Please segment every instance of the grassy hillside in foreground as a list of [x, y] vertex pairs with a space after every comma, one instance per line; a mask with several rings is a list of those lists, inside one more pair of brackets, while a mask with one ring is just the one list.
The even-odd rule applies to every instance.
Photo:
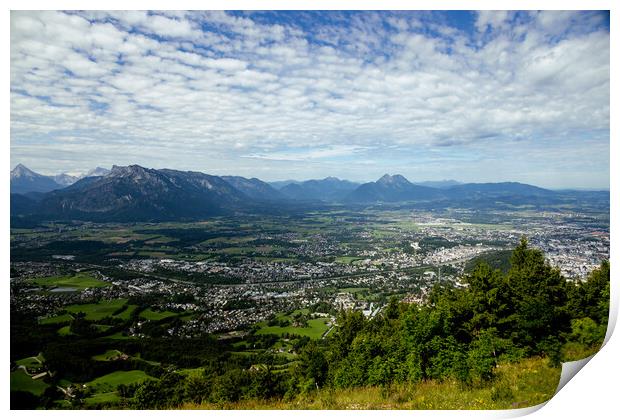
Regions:
[[453, 380], [441, 382], [430, 380], [415, 384], [402, 384], [389, 387], [367, 387], [344, 389], [324, 389], [305, 395], [299, 396], [289, 401], [281, 400], [261, 400], [253, 399], [230, 403], [184, 404], [181, 409], [361, 409], [507, 409], [528, 407], [545, 402], [553, 396], [559, 381], [561, 368], [551, 368], [547, 358], [529, 358], [516, 363], [501, 365], [495, 369], [496, 378], [483, 386], [467, 386]]

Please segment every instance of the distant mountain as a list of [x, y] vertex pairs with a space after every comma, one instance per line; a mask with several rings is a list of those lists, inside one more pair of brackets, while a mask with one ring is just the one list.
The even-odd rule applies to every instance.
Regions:
[[447, 188], [444, 192], [451, 198], [464, 198], [473, 199], [481, 197], [489, 198], [490, 197], [504, 197], [508, 196], [531, 197], [552, 197], [558, 194], [553, 191], [530, 185], [516, 182], [502, 182], [500, 183], [473, 183], [463, 184]]
[[12, 224], [25, 226], [47, 220], [78, 220], [126, 222], [202, 219], [217, 215], [277, 213], [304, 211], [331, 203], [342, 203], [371, 205], [378, 203], [429, 209], [452, 207], [476, 209], [499, 209], [525, 205], [541, 208], [553, 208], [564, 203], [584, 203], [593, 208], [608, 208], [610, 191], [553, 191], [526, 184], [514, 182], [461, 184], [446, 186], [454, 181], [439, 181], [437, 188], [414, 184], [401, 175], [385, 175], [376, 181], [360, 184], [332, 177], [301, 182], [293, 181], [277, 190], [271, 185], [256, 178], [249, 179], [237, 176], [221, 177], [195, 172], [166, 169], [156, 170], [134, 165], [122, 167], [114, 165], [111, 171], [99, 168], [89, 172], [92, 176], [87, 176], [63, 188], [50, 177], [36, 173], [19, 164], [11, 173], [11, 188], [10, 207]]
[[301, 182], [302, 181], [290, 180], [285, 180], [283, 181], [276, 181], [268, 182], [269, 186], [270, 185], [277, 190], [279, 190], [284, 187], [291, 184], [300, 184]]
[[386, 174], [375, 182], [371, 182], [363, 184], [353, 191], [346, 197], [346, 201], [351, 202], [392, 202], [407, 201], [424, 200], [440, 198], [443, 196], [439, 189], [417, 185], [410, 182], [402, 175], [395, 175], [391, 176]]
[[110, 170], [105, 168], [100, 167], [96, 167], [96, 168], [89, 171], [83, 177], [103, 176], [104, 176], [110, 173]]
[[11, 192], [22, 194], [35, 192], [43, 193], [69, 186], [81, 179], [86, 177], [101, 176], [108, 174], [110, 170], [104, 168], [98, 167], [81, 176], [74, 176], [66, 173], [62, 173], [58, 175], [50, 176], [39, 174], [29, 169], [22, 164], [18, 164], [11, 172]]
[[423, 186], [434, 188], [447, 188], [458, 185], [460, 185], [463, 183], [453, 180], [441, 180], [439, 181], [431, 181], [413, 182], [413, 184]]
[[40, 213], [47, 217], [65, 219], [70, 218], [100, 221], [155, 221], [200, 218], [223, 214], [230, 214], [248, 201], [248, 197], [233, 187], [221, 178], [197, 172], [187, 172], [165, 169], [159, 170], [149, 169], [136, 165], [122, 167], [116, 166], [105, 176], [83, 178], [68, 188], [47, 194], [38, 207]]
[[259, 201], [278, 201], [287, 198], [280, 192], [267, 183], [255, 178], [248, 179], [240, 176], [222, 176], [221, 178], [230, 184], [235, 188], [249, 197]]
[[332, 177], [328, 177], [320, 180], [310, 180], [298, 183], [291, 183], [281, 188], [280, 192], [290, 198], [297, 200], [309, 200], [316, 201], [318, 200], [328, 202], [341, 201], [360, 184]]
[[29, 169], [22, 164], [18, 164], [11, 172], [10, 177], [10, 192], [22, 194], [30, 192], [47, 192], [61, 188], [63, 187], [55, 181], [51, 177], [39, 174]]
[[50, 177], [58, 184], [64, 187], [71, 185], [80, 179], [82, 178], [78, 176], [74, 176], [64, 173], [57, 175]]

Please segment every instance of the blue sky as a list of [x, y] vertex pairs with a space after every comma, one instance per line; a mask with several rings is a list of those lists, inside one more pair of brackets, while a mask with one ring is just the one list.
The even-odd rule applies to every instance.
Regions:
[[21, 163], [41, 173], [84, 172], [93, 167], [131, 164], [257, 177], [267, 180], [319, 178], [333, 176], [361, 181], [373, 180], [385, 173], [401, 173], [411, 180], [455, 179], [467, 182], [519, 181], [552, 188], [609, 188], [609, 14], [604, 12], [431, 12], [53, 12], [11, 12], [11, 165]]

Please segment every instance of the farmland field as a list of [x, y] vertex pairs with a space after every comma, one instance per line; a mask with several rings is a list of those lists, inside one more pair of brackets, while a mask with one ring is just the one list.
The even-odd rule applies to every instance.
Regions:
[[117, 332], [115, 333], [105, 337], [107, 338], [115, 340], [133, 340], [137, 338], [134, 336], [128, 335], [124, 335], [123, 332]]
[[155, 311], [151, 310], [153, 309], [148, 308], [141, 312], [139, 316], [145, 319], [150, 320], [157, 321], [176, 316], [179, 314], [169, 311], [161, 311], [163, 312]]
[[31, 369], [35, 369], [40, 368], [45, 360], [41, 354], [37, 355], [39, 356], [34, 356], [25, 358], [18, 360], [15, 362], [17, 366], [23, 366], [30, 370]]
[[27, 374], [21, 369], [18, 369], [10, 374], [10, 387], [11, 391], [20, 391], [29, 392], [33, 394], [38, 396], [42, 395], [45, 390], [50, 386], [41, 380], [34, 380]]
[[78, 290], [95, 287], [105, 287], [111, 285], [108, 283], [97, 279], [85, 273], [81, 273], [73, 276], [53, 276], [33, 279], [34, 283], [40, 286], [52, 288], [70, 288]]
[[289, 326], [285, 327], [275, 326], [264, 326], [258, 330], [256, 334], [272, 334], [276, 335], [293, 334], [310, 337], [310, 338], [317, 339], [321, 337], [329, 328], [327, 325], [328, 318], [309, 319], [307, 327], [297, 327]]
[[350, 264], [355, 261], [363, 259], [362, 257], [350, 256], [340, 256], [335, 258], [335, 262], [346, 264]]
[[105, 403], [110, 403], [119, 402], [121, 399], [117, 392], [108, 392], [104, 393], [95, 394], [91, 396], [84, 399], [84, 402], [86, 406]]
[[115, 316], [122, 319], [128, 319], [131, 312], [135, 307], [135, 305], [129, 305], [128, 309], [117, 315], [112, 315], [117, 311], [127, 304], [127, 299], [114, 299], [116, 300], [104, 301], [92, 304], [83, 304], [67, 306], [66, 310], [71, 313], [77, 313], [81, 312], [85, 313], [85, 319], [91, 321], [97, 321], [107, 317]]
[[40, 319], [39, 322], [42, 325], [58, 324], [62, 324], [70, 322], [73, 318], [74, 317], [70, 314], [61, 314], [63, 315], [54, 316]]
[[106, 353], [96, 355], [92, 357], [93, 360], [100, 361], [108, 361], [113, 359], [121, 355], [123, 353], [117, 350], [109, 350], [105, 352]]
[[118, 385], [124, 384], [126, 385], [141, 382], [150, 379], [155, 379], [148, 375], [144, 371], [138, 370], [133, 370], [129, 371], [116, 371], [106, 375], [102, 376], [91, 381], [85, 384], [96, 394], [105, 393], [115, 391]]

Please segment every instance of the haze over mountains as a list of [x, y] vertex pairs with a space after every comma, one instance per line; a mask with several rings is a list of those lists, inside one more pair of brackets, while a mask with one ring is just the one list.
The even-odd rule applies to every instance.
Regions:
[[332, 177], [328, 177], [320, 180], [311, 180], [300, 182], [293, 182], [281, 187], [280, 190], [285, 196], [297, 200], [317, 200], [333, 202], [334, 201], [340, 201], [359, 186], [361, 184]]
[[36, 173], [22, 164], [18, 164], [11, 172], [11, 184], [10, 189], [11, 193], [17, 193], [22, 194], [34, 192], [48, 192], [54, 190], [63, 188], [73, 184], [79, 180], [86, 177], [105, 175], [111, 171], [104, 168], [98, 167], [84, 174], [76, 176], [65, 173], [52, 176], [48, 176]]
[[433, 183], [414, 184], [401, 175], [385, 175], [376, 181], [361, 184], [332, 177], [319, 180], [291, 181], [270, 184], [255, 178], [250, 179], [238, 176], [215, 176], [199, 172], [144, 168], [138, 165], [113, 166], [112, 170], [97, 168], [75, 181], [64, 173], [54, 178], [38, 174], [19, 164], [11, 173], [11, 216], [41, 220], [144, 221], [184, 220], [239, 213], [256, 213], [308, 208], [318, 205], [407, 205], [429, 208], [457, 206], [472, 208], [493, 208], [499, 206], [551, 206], [582, 199], [604, 205], [609, 199], [609, 192], [554, 191], [516, 182], [462, 184], [455, 181], [441, 181]]

